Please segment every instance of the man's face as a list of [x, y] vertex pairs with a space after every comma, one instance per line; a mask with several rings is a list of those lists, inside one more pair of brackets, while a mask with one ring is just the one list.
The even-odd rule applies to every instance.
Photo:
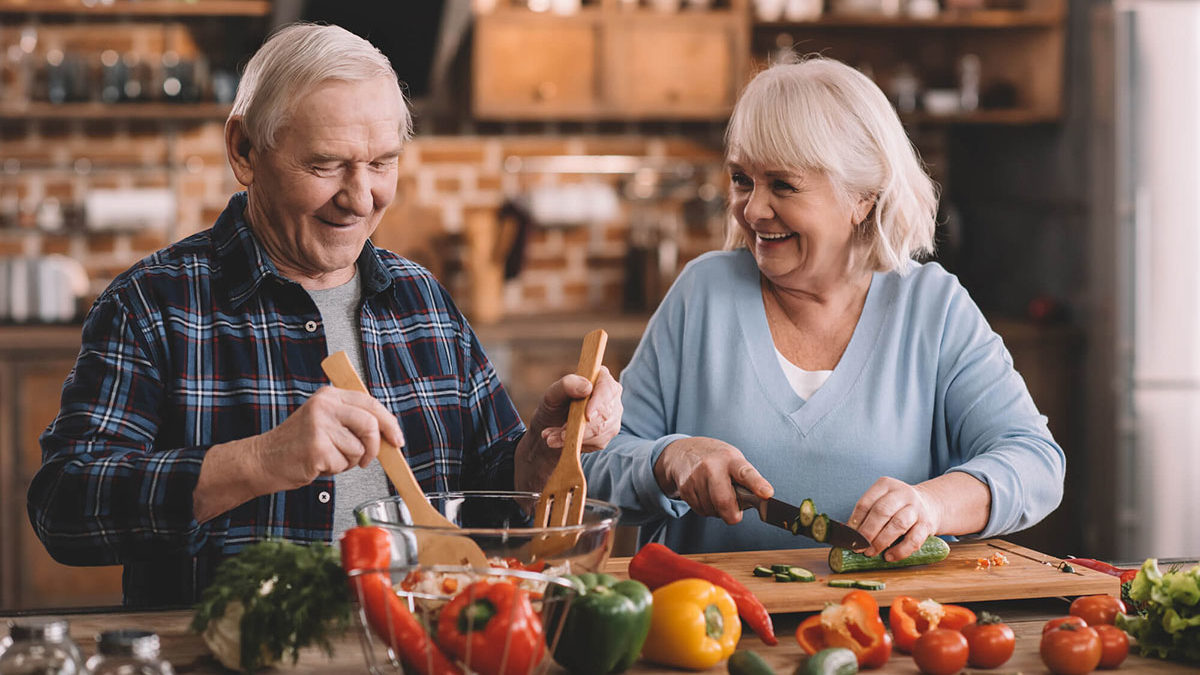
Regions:
[[275, 147], [267, 151], [253, 147], [249, 154], [249, 220], [280, 273], [310, 289], [329, 288], [351, 280], [356, 259], [396, 193], [401, 138], [402, 102], [394, 81], [380, 78], [355, 82], [328, 80], [295, 101], [290, 117], [278, 132]]

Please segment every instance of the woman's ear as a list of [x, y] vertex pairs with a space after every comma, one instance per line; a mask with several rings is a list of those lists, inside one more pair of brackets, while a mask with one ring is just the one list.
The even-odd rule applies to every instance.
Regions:
[[877, 201], [877, 196], [873, 194], [864, 197], [860, 199], [854, 208], [854, 223], [861, 226], [869, 218], [876, 207]]
[[253, 147], [246, 130], [243, 118], [237, 116], [229, 118], [225, 126], [225, 142], [227, 157], [235, 177], [241, 185], [249, 187], [253, 183], [254, 169]]

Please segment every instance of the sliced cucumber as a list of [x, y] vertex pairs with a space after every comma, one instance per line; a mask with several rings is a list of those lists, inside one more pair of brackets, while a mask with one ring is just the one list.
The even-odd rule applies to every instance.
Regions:
[[789, 573], [784, 572], [782, 573], [776, 573], [774, 576], [776, 582], [791, 582], [796, 581]]
[[811, 535], [814, 540], [818, 542], [825, 542], [828, 534], [828, 517], [824, 514], [819, 514], [813, 519], [811, 527]]
[[857, 583], [855, 580], [847, 579], [829, 579], [828, 586], [836, 588], [855, 588]]
[[774, 576], [775, 572], [770, 568], [763, 566], [756, 566], [753, 571], [753, 575], [757, 577], [769, 577]]
[[786, 564], [773, 564], [769, 567], [774, 574], [787, 573], [790, 566]]
[[886, 583], [881, 581], [873, 580], [858, 580], [854, 582], [854, 587], [865, 590], [882, 590], [886, 588]]
[[949, 554], [949, 545], [943, 540], [935, 536], [930, 536], [915, 553], [904, 559], [897, 561], [888, 561], [877, 555], [868, 557], [850, 550], [837, 547], [831, 548], [828, 558], [830, 569], [836, 573], [842, 573], [896, 568], [927, 564], [943, 561]]
[[787, 573], [794, 581], [805, 582], [810, 582], [815, 581], [815, 575], [810, 571], [802, 567], [796, 566], [789, 566]]
[[799, 514], [798, 518], [800, 525], [806, 528], [811, 526], [816, 516], [816, 511], [814, 503], [811, 499], [807, 498], [801, 502], [799, 509]]

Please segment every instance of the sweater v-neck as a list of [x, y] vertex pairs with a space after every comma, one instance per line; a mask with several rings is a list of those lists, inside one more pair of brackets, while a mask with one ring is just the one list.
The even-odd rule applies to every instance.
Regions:
[[873, 273], [861, 314], [846, 348], [827, 381], [807, 400], [800, 397], [790, 385], [777, 359], [759, 283], [760, 273], [752, 254], [747, 251], [741, 260], [750, 267], [745, 270], [753, 282], [747, 286], [747, 297], [737, 305], [744, 346], [767, 399], [783, 414], [791, 419], [802, 435], [807, 436], [814, 426], [844, 399], [862, 375], [878, 342], [879, 335], [891, 303], [887, 275]]

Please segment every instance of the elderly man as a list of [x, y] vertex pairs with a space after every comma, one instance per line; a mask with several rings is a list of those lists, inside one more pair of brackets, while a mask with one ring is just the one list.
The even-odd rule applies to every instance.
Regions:
[[[406, 448], [407, 459], [425, 490], [540, 489], [557, 459], [568, 402], [593, 391], [587, 379], [570, 374], [550, 386], [528, 430], [520, 420], [471, 329], [438, 282], [422, 267], [367, 242], [396, 191], [399, 157], [412, 129], [410, 114], [389, 61], [369, 43], [338, 27], [300, 24], [279, 31], [250, 59], [226, 126], [227, 154], [235, 176], [248, 190], [234, 196], [213, 227], [150, 256], [116, 278], [96, 302], [84, 325], [82, 350], [64, 388], [60, 413], [42, 436], [43, 464], [28, 492], [29, 513], [36, 532], [57, 561], [80, 565], [123, 564], [126, 605], [191, 603], [209, 582], [216, 563], [248, 544], [271, 536], [300, 541], [330, 541], [352, 523], [352, 506], [389, 491], [376, 457], [381, 439]], [[590, 402], [585, 450], [599, 450], [617, 433], [621, 409], [619, 384], [604, 370]], [[330, 388], [319, 364], [328, 353], [345, 349], [374, 396]]]

